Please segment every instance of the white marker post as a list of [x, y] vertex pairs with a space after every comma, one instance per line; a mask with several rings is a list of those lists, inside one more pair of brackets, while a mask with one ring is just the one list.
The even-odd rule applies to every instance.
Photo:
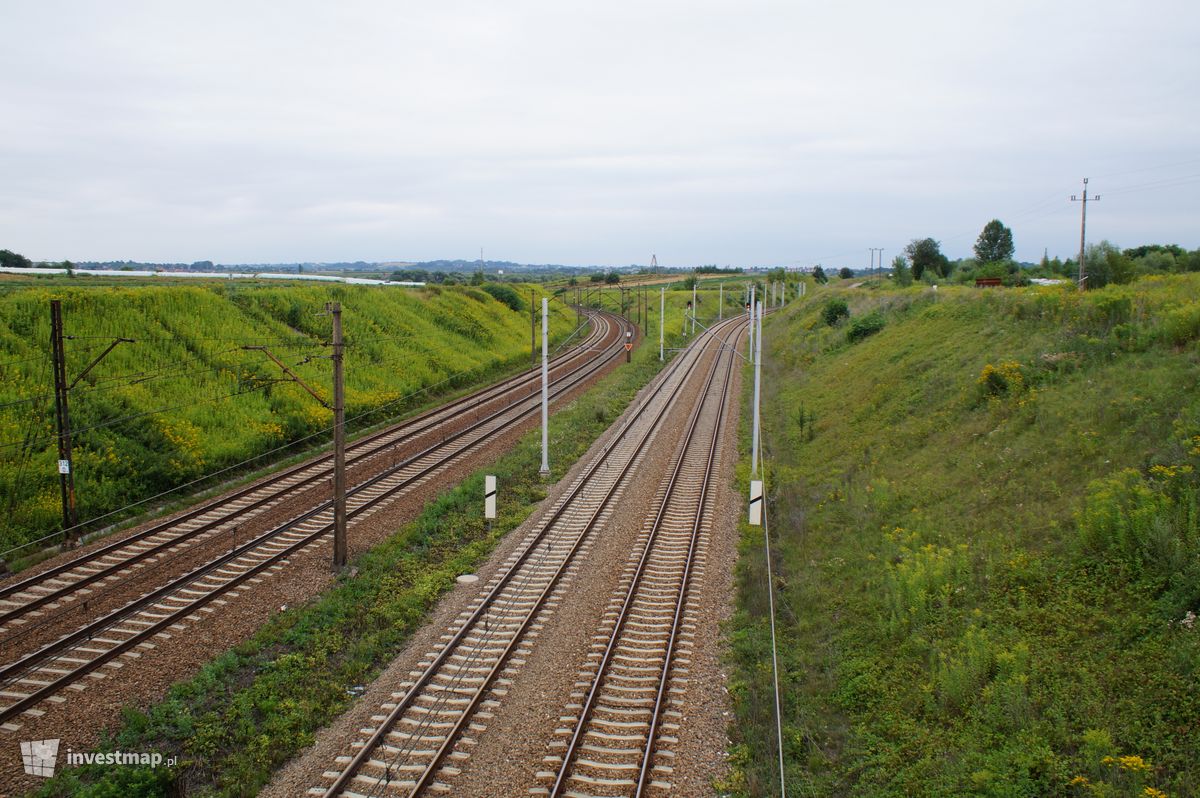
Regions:
[[660, 362], [664, 361], [664, 334], [665, 312], [665, 287], [661, 288], [660, 305]]
[[761, 321], [762, 317], [762, 305], [760, 301], [753, 308], [751, 326], [756, 329], [754, 359], [754, 397], [752, 443], [752, 476], [757, 476], [760, 439], [760, 401], [761, 379], [762, 339]]
[[760, 480], [750, 480], [749, 517], [748, 524], [758, 526], [762, 525], [762, 512], [763, 482]]
[[542, 433], [542, 456], [539, 474], [544, 477], [548, 476], [550, 472], [548, 460], [548, 329], [549, 325], [548, 318], [548, 299], [543, 296], [542, 303], [542, 394], [541, 411]]
[[496, 518], [497, 494], [497, 479], [495, 475], [485, 475], [484, 498], [485, 502], [484, 515], [485, 519], [490, 521]]

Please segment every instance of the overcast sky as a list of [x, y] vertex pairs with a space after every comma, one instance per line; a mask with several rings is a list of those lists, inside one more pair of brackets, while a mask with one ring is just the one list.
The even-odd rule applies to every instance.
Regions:
[[911, 238], [933, 236], [951, 257], [967, 256], [983, 224], [996, 216], [1012, 227], [1020, 260], [1076, 253], [1082, 177], [1103, 200], [1088, 207], [1088, 240], [1200, 246], [1200, 5], [1194, 1], [985, 2], [531, 2], [75, 2], [3, 0], [0, 15], [0, 245], [36, 259], [253, 262], [477, 258], [563, 264], [645, 264], [653, 252], [661, 265], [868, 265], [868, 247], [884, 247], [888, 262]]

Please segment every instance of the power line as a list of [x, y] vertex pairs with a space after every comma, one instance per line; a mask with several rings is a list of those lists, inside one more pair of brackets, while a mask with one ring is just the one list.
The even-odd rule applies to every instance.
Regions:
[[1188, 186], [1200, 182], [1200, 174], [1173, 178], [1167, 178], [1162, 180], [1116, 188], [1106, 191], [1106, 195], [1132, 193], [1165, 189]]

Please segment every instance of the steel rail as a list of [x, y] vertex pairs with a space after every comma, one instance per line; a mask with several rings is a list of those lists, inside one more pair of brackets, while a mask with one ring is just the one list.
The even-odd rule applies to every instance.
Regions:
[[[546, 537], [555, 523], [566, 513], [571, 504], [607, 459], [615, 444], [615, 439], [607, 445], [600, 456], [589, 465], [583, 476], [550, 516], [541, 525], [541, 529], [473, 611], [405, 693], [324, 793], [324, 798], [331, 798], [343, 790], [400, 718], [412, 705], [419, 693], [433, 678], [454, 651]], [[573, 560], [575, 555], [651, 437], [658, 424], [682, 390], [686, 380], [681, 380], [656, 413], [653, 421], [608, 491], [592, 514], [552, 577], [469, 703], [416, 783], [411, 795], [416, 796], [429, 784], [445, 756], [456, 741], [493, 681]], [[648, 400], [640, 405], [619, 433], [618, 440], [652, 404]], [[676, 359], [659, 381], [660, 385], [668, 381], [684, 360]]]
[[[0, 586], [0, 599], [29, 589], [147, 538], [162, 533], [214, 511], [221, 511], [234, 502], [273, 487], [307, 469], [314, 469], [315, 473], [298, 482], [270, 493], [243, 507], [229, 509], [228, 513], [160, 543], [125, 557], [120, 561], [88, 574], [61, 588], [39, 596], [12, 609], [0, 611], [1, 626], [47, 604], [60, 600], [80, 589], [121, 571], [136, 563], [164, 552], [226, 523], [234, 516], [257, 509], [290, 493], [295, 493], [327, 478], [330, 469], [318, 469], [332, 460], [332, 455], [324, 455], [273, 475], [269, 478], [192, 509], [181, 515], [15, 583]], [[517, 391], [526, 383], [536, 381], [539, 375], [532, 369], [512, 379], [480, 390], [442, 406], [430, 409], [401, 423], [358, 440], [349, 448], [355, 453], [350, 463], [359, 463], [432, 430], [447, 419], [431, 420], [435, 417], [469, 410]], [[560, 369], [587, 352], [574, 349], [560, 357], [553, 368]], [[607, 323], [604, 331], [597, 330], [597, 338], [604, 339], [613, 323], [605, 316], [598, 316]], [[555, 377], [555, 381], [574, 375], [573, 370]]]
[[[328, 501], [287, 523], [269, 531], [103, 617], [0, 669], [0, 680], [7, 686], [21, 680], [23, 674], [36, 670], [37, 663], [48, 660], [77, 643], [95, 638], [98, 633], [121, 622], [127, 617], [202, 578], [224, 565], [252, 551], [293, 526], [329, 510], [333, 501]], [[156, 623], [110, 650], [81, 665], [0, 711], [0, 723], [7, 721], [117, 656], [147, 640], [167, 626], [179, 622], [227, 591], [328, 533], [333, 528], [330, 523], [309, 534], [224, 584], [168, 616], [169, 624]], [[472, 432], [510, 411], [511, 407], [499, 411], [354, 487], [351, 496], [373, 486], [419, 459]], [[436, 461], [353, 509], [348, 515], [352, 518], [374, 506], [468, 451], [471, 445]], [[557, 388], [555, 398], [571, 390], [623, 350], [614, 345], [608, 356], [589, 360], [590, 371]], [[540, 408], [535, 402], [503, 425], [510, 429]]]
[[[615, 653], [636, 595], [647, 569], [655, 543], [661, 529], [699, 423], [705, 402], [697, 403], [659, 506], [638, 563], [585, 699], [579, 710], [577, 723], [562, 757], [562, 762], [554, 783], [549, 792], [549, 798], [557, 798], [564, 790], [569, 773], [593, 711], [607, 671]], [[690, 573], [725, 412], [726, 396], [732, 373], [733, 357], [726, 357], [727, 365], [718, 401], [718, 412], [707, 454], [704, 474], [693, 520], [688, 551], [678, 593], [658, 688], [644, 747], [634, 797], [640, 798], [654, 747], [655, 735], [679, 624], [682, 615]], [[732, 337], [738, 338], [746, 321], [740, 318]], [[717, 360], [707, 386], [705, 398], [716, 372]]]

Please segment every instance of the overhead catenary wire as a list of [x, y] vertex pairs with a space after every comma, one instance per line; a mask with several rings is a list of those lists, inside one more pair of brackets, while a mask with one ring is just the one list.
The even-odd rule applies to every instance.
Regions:
[[[284, 382], [288, 380], [263, 380], [250, 387], [205, 400], [198, 400], [194, 399], [182, 404], [178, 404], [130, 414], [107, 420], [101, 423], [71, 430], [72, 435], [107, 428], [137, 419], [192, 407], [203, 404], [209, 404], [260, 390], [264, 385]], [[28, 445], [42, 445], [54, 441], [57, 436], [52, 435], [36, 439]], [[7, 442], [0, 444], [0, 449], [9, 449], [22, 445], [18, 442]]]
[[[76, 527], [84, 528], [128, 512], [140, 506], [204, 483], [218, 477], [245, 467], [255, 462], [330, 433], [334, 427], [329, 425], [302, 437], [283, 443], [278, 446], [178, 485], [81, 522]], [[457, 371], [438, 381], [428, 384], [376, 407], [346, 418], [347, 425], [377, 414], [397, 404], [411, 400], [474, 372], [481, 371], [483, 365]], [[63, 531], [59, 530], [0, 552], [0, 560], [13, 553], [61, 537]], [[381, 419], [378, 423], [386, 423], [388, 419]], [[48, 368], [48, 358], [43, 365]], [[1, 449], [12, 444], [3, 444]]]

